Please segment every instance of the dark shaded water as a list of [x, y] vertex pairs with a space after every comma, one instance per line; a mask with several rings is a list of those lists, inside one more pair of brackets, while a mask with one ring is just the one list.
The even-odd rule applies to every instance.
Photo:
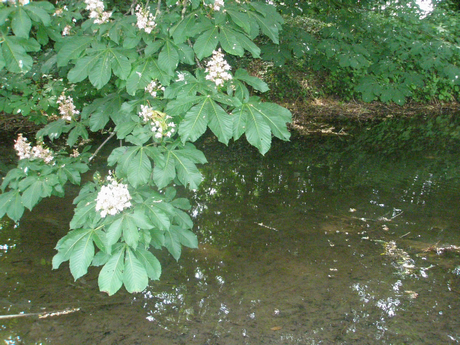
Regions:
[[4, 219], [0, 224], [0, 315], [53, 312], [76, 308], [72, 313], [44, 318], [35, 315], [11, 319], [0, 319], [0, 336], [5, 344], [423, 344], [460, 343], [460, 256], [453, 251], [445, 251], [439, 255], [429, 247], [460, 246], [460, 172], [459, 155], [426, 152], [399, 156], [358, 152], [338, 139], [277, 144], [264, 159], [243, 145], [224, 148], [214, 143], [202, 143], [210, 164], [203, 167], [205, 179], [199, 190], [191, 196], [196, 230], [201, 244], [198, 250], [185, 250], [178, 264], [164, 251], [156, 254], [163, 264], [163, 277], [141, 294], [132, 295], [122, 292], [111, 298], [97, 291], [97, 270], [74, 282], [65, 264], [57, 272], [50, 269], [56, 241], [65, 234], [66, 226], [72, 215], [71, 200], [53, 199], [46, 201], [16, 225]]

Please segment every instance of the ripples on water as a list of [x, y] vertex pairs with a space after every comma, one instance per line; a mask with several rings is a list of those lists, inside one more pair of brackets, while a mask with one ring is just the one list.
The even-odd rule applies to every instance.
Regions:
[[76, 308], [81, 309], [70, 314], [40, 319], [36, 316], [0, 320], [0, 335], [6, 344], [334, 344], [427, 344], [460, 342], [459, 283], [459, 256], [451, 251], [438, 256], [434, 251], [424, 251], [431, 246], [460, 245], [459, 166], [455, 157], [424, 154], [398, 157], [348, 152], [343, 144], [326, 149], [322, 146], [298, 143], [278, 144], [264, 159], [241, 145], [223, 149], [218, 146], [204, 147], [211, 163], [202, 168], [205, 179], [200, 189], [191, 195], [195, 228], [201, 244], [198, 250], [186, 250], [177, 264], [165, 251], [156, 253], [163, 265], [163, 277], [141, 294], [131, 295], [122, 292], [110, 298], [97, 291], [97, 270], [74, 283], [67, 266], [52, 272], [51, 264], [55, 243], [65, 232], [72, 213], [71, 200], [51, 199], [29, 214], [16, 226], [7, 220], [0, 222], [0, 314], [37, 313]]

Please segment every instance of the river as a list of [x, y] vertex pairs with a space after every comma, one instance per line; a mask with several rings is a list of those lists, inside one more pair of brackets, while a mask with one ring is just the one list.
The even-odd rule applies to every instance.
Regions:
[[199, 189], [188, 194], [193, 206], [191, 212], [200, 244], [199, 249], [185, 249], [178, 263], [165, 251], [155, 253], [164, 267], [160, 282], [152, 282], [144, 292], [132, 295], [122, 291], [111, 298], [97, 290], [97, 268], [92, 268], [87, 276], [74, 281], [65, 263], [57, 270], [50, 269], [56, 241], [65, 234], [72, 215], [72, 199], [78, 190], [69, 188], [67, 199], [52, 198], [45, 201], [16, 224], [4, 218], [0, 223], [0, 316], [26, 314], [26, 316], [0, 319], [0, 336], [5, 344], [303, 344], [421, 344], [460, 343], [460, 204], [460, 166], [458, 153], [439, 150], [396, 153], [392, 150], [361, 150], [343, 138], [296, 138], [290, 143], [275, 142], [272, 149], [264, 158], [242, 143], [223, 147], [210, 137], [200, 143], [210, 163], [202, 167], [204, 180]]

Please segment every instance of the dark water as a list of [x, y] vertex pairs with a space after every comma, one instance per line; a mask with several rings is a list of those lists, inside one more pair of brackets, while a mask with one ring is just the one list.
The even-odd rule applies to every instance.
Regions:
[[287, 144], [277, 144], [265, 158], [261, 157], [243, 145], [224, 148], [212, 142], [201, 143], [210, 163], [202, 168], [205, 179], [199, 190], [191, 195], [195, 228], [201, 243], [198, 250], [185, 250], [178, 264], [165, 251], [155, 253], [164, 266], [161, 281], [153, 284], [141, 294], [132, 295], [122, 292], [110, 298], [97, 290], [97, 269], [75, 282], [64, 264], [57, 272], [50, 269], [56, 241], [64, 235], [72, 213], [71, 199], [77, 191], [70, 190], [69, 200], [53, 199], [46, 201], [16, 225], [5, 219], [0, 222], [0, 315], [27, 313], [49, 313], [71, 309], [72, 313], [41, 318], [36, 315], [0, 320], [0, 336], [5, 344], [437, 344], [460, 343], [460, 257], [453, 246], [460, 246], [460, 155], [439, 151], [430, 152], [421, 150], [398, 155], [379, 152], [367, 153], [357, 150], [341, 139], [308, 139]]

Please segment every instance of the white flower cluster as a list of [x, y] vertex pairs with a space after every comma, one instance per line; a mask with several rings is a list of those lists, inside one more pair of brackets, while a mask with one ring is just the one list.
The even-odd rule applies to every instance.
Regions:
[[66, 36], [70, 34], [72, 27], [71, 25], [66, 25], [63, 30], [62, 32], [62, 36]]
[[69, 155], [71, 156], [70, 157], [76, 158], [80, 156], [80, 154], [78, 150], [77, 149], [73, 149], [73, 153]]
[[150, 93], [152, 96], [152, 97], [156, 98], [159, 91], [163, 91], [166, 89], [160, 83], [152, 80], [145, 88], [145, 91]]
[[232, 79], [232, 75], [228, 72], [231, 68], [230, 66], [224, 58], [224, 54], [222, 53], [220, 47], [217, 51], [213, 51], [213, 55], [210, 61], [208, 61], [206, 70], [204, 71], [207, 72], [206, 79], [214, 82], [218, 86], [223, 85], [224, 81]]
[[119, 183], [112, 177], [110, 171], [106, 181], [110, 182], [108, 185], [102, 186], [97, 196], [96, 203], [96, 211], [99, 211], [102, 218], [104, 218], [108, 215], [115, 215], [127, 208], [131, 207], [132, 205], [130, 201], [131, 197], [126, 184]]
[[27, 138], [24, 138], [20, 132], [16, 141], [14, 147], [20, 160], [25, 159], [42, 159], [47, 164], [51, 162], [54, 158], [50, 149], [46, 148], [40, 143], [33, 147], [28, 143]]
[[67, 121], [73, 121], [71, 120], [81, 112], [77, 111], [73, 102], [73, 98], [70, 96], [65, 96], [64, 92], [63, 92], [58, 99], [57, 104], [59, 104], [59, 111], [62, 119], [66, 120]]
[[104, 5], [102, 1], [100, 0], [85, 0], [86, 5], [86, 10], [90, 10], [90, 14], [89, 17], [93, 19], [95, 24], [102, 24], [108, 22], [109, 19], [112, 14], [112, 12], [105, 12], [104, 9]]
[[220, 11], [224, 6], [224, 0], [215, 0], [214, 4], [209, 4], [208, 6], [212, 8], [213, 8], [214, 11]]
[[64, 8], [57, 8], [54, 13], [53, 16], [56, 16], [61, 17], [63, 15], [64, 11], [67, 11], [68, 10], [67, 6], [62, 7]]
[[155, 134], [155, 138], [159, 139], [163, 137], [167, 137], [170, 138], [176, 131], [175, 127], [175, 123], [171, 121], [172, 117], [161, 112], [154, 110], [150, 107], [146, 105], [141, 105], [141, 111], [138, 115], [142, 118], [144, 122], [148, 123], [152, 126], [152, 130]]
[[144, 30], [147, 33], [151, 33], [152, 31], [156, 26], [155, 18], [152, 14], [148, 9], [144, 8], [140, 5], [136, 5], [136, 13], [137, 21], [136, 25], [140, 30]]
[[185, 81], [185, 75], [184, 73], [180, 73], [180, 71], [177, 75], [177, 79], [176, 82]]

